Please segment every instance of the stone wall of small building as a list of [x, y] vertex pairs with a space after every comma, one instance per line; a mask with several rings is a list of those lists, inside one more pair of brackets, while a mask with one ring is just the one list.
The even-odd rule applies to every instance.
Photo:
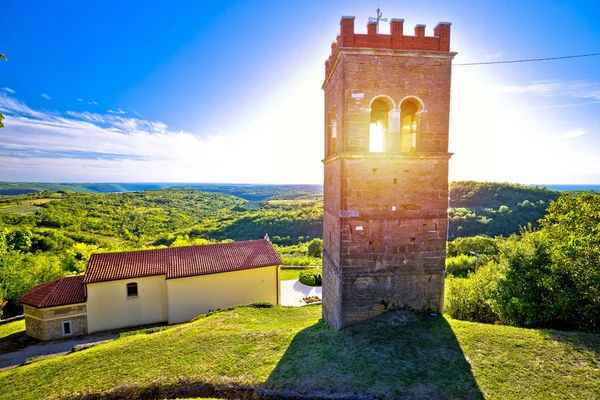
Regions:
[[[42, 340], [52, 340], [87, 334], [88, 332], [87, 325], [86, 304], [77, 304], [64, 306], [47, 308], [40, 308], [24, 305], [24, 311], [27, 335]], [[63, 335], [62, 330], [62, 323], [66, 321], [71, 321], [72, 334], [68, 335]]]

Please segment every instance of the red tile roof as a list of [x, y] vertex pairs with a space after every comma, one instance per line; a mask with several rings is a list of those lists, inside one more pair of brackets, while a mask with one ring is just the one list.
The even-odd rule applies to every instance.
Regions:
[[51, 307], [63, 305], [82, 303], [86, 302], [84, 288], [84, 275], [72, 276], [65, 277], [49, 282], [38, 285], [33, 288], [18, 300], [22, 303], [39, 308]]
[[90, 283], [157, 275], [166, 275], [166, 279], [220, 273], [282, 264], [281, 259], [271, 243], [264, 240], [247, 241], [195, 246], [169, 248], [154, 250], [147, 250], [127, 252], [94, 254], [90, 256], [85, 276], [85, 283]]

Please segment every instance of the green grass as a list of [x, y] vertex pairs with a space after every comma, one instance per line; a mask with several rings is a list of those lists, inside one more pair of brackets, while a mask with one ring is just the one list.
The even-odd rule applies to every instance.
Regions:
[[290, 266], [322, 266], [322, 258], [312, 257], [301, 254], [288, 254], [282, 253], [284, 254], [280, 254], [282, 259], [283, 265]]
[[38, 340], [28, 337], [25, 332], [25, 320], [17, 320], [6, 324], [0, 325], [0, 354], [10, 353], [18, 350], [24, 347], [37, 343]]
[[22, 320], [19, 320], [0, 325], [0, 340], [5, 338], [10, 335], [21, 332], [25, 332], [25, 323], [24, 319], [20, 319]]
[[600, 335], [539, 330], [480, 324], [401, 312], [390, 312], [372, 321], [338, 332], [319, 321], [321, 314], [320, 305], [296, 308], [277, 307], [261, 309], [241, 307], [200, 318], [194, 322], [151, 332], [132, 334], [85, 350], [0, 372], [0, 399], [34, 399], [54, 396], [112, 392], [133, 397], [140, 389], [196, 383], [244, 385], [275, 390], [291, 390], [299, 393], [349, 395], [356, 393], [384, 398], [499, 399], [597, 399], [600, 393]]
[[281, 269], [280, 272], [280, 279], [281, 281], [286, 280], [292, 280], [299, 279], [299, 275], [301, 271], [302, 270], [300, 270]]

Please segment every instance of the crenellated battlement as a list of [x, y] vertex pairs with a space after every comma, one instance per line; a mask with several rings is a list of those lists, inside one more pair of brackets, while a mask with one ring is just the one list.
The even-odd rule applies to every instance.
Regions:
[[415, 33], [414, 36], [405, 36], [403, 32], [404, 26], [404, 19], [391, 19], [390, 24], [390, 30], [391, 34], [379, 34], [377, 31], [377, 22], [369, 22], [367, 25], [367, 34], [356, 34], [354, 28], [355, 17], [344, 16], [341, 20], [340, 25], [340, 33], [337, 37], [336, 41], [332, 43], [331, 50], [331, 55], [325, 63], [327, 75], [338, 49], [343, 47], [348, 48], [367, 48], [428, 51], [450, 52], [450, 31], [451, 23], [443, 22], [438, 23], [434, 30], [434, 36], [430, 37], [425, 36], [425, 25], [416, 25], [414, 29]]

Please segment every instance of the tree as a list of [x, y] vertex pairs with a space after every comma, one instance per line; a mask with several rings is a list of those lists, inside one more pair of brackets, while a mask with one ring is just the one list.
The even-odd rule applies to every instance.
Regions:
[[[2, 128], [4, 127], [3, 123], [4, 115], [0, 113], [0, 128]], [[7, 61], [8, 60], [6, 56], [4, 54], [0, 53], [0, 59]]]
[[313, 257], [320, 258], [322, 257], [323, 245], [323, 240], [319, 238], [315, 238], [309, 242], [307, 251], [307, 255]]
[[582, 193], [578, 194], [564, 194], [548, 208], [548, 213], [539, 223], [550, 239], [552, 255], [554, 260], [554, 276], [556, 292], [556, 297], [552, 310], [554, 319], [561, 325], [571, 328], [600, 331], [600, 195], [591, 193]]

